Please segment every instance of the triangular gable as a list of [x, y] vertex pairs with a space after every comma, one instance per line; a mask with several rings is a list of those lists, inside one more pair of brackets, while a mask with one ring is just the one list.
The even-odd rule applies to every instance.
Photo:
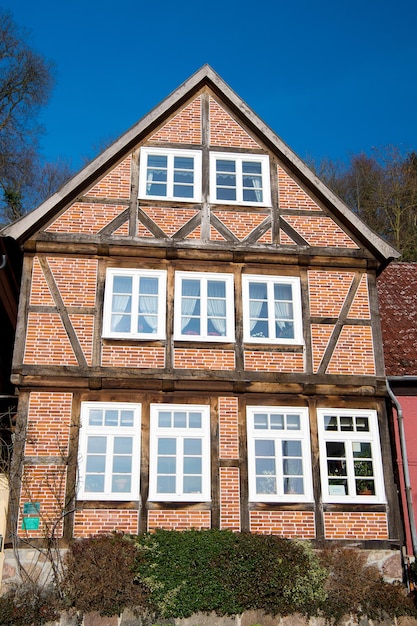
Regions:
[[[216, 142], [236, 141], [240, 147], [255, 149], [261, 146], [269, 151], [280, 165], [279, 174], [288, 186], [287, 200], [282, 186], [279, 201], [283, 211], [283, 225], [285, 236], [281, 238], [281, 245], [318, 245], [331, 245], [356, 248], [358, 240], [382, 265], [399, 256], [398, 252], [372, 231], [333, 194], [282, 141], [230, 88], [209, 66], [205, 65], [111, 146], [38, 208], [3, 230], [3, 234], [13, 237], [20, 242], [24, 242], [44, 226], [51, 223], [56, 215], [55, 229], [61, 214], [66, 209], [73, 213], [71, 221], [76, 211], [90, 211], [90, 231], [103, 233], [116, 232], [126, 220], [122, 212], [128, 210], [128, 198], [132, 184], [131, 173], [137, 165], [135, 154], [136, 147], [151, 139], [154, 144], [164, 141], [175, 142], [175, 135], [193, 145], [201, 139], [201, 97], [202, 90], [209, 90], [209, 107], [212, 117], [210, 139], [215, 147]], [[306, 212], [327, 214], [300, 220], [300, 215], [287, 216], [284, 211], [292, 212], [290, 195], [296, 196]], [[332, 231], [332, 242], [316, 241], [312, 233], [323, 228], [323, 224]], [[80, 196], [95, 197], [90, 207], [79, 206], [75, 203]], [[246, 235], [255, 241], [265, 237], [265, 232]], [[144, 223], [145, 228], [156, 234], [148, 223]], [[113, 228], [109, 225], [112, 220], [119, 220]], [[126, 207], [118, 204], [126, 197]], [[107, 200], [99, 205], [103, 193]], [[222, 231], [220, 235], [228, 241], [228, 237]], [[192, 233], [185, 229], [184, 238]], [[107, 204], [114, 197], [114, 206]], [[274, 243], [280, 242], [275, 233]], [[89, 222], [84, 214], [82, 221]]]

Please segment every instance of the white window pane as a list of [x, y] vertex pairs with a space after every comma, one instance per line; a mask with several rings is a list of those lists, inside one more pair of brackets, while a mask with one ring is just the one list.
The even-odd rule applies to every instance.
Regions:
[[132, 454], [132, 441], [133, 443], [132, 437], [115, 437], [114, 442], [114, 454]]
[[338, 425], [337, 416], [328, 415], [324, 415], [324, 427], [326, 431], [337, 431], [338, 429]]
[[288, 430], [300, 430], [301, 425], [300, 422], [300, 415], [295, 415], [289, 414], [286, 421]]
[[85, 479], [85, 486], [84, 488], [86, 492], [91, 492], [104, 493], [104, 476], [96, 475], [87, 475]]
[[276, 478], [272, 476], [266, 477], [256, 477], [256, 493], [260, 495], [261, 494], [277, 494], [277, 489]]
[[123, 410], [120, 413], [120, 425], [124, 427], [129, 427], [133, 426], [134, 422], [134, 415], [133, 411]]
[[256, 473], [258, 476], [263, 475], [275, 475], [276, 471], [275, 458], [257, 458], [255, 465], [256, 469]]
[[257, 429], [267, 429], [268, 427], [268, 415], [265, 413], [256, 413], [254, 416], [254, 428]]
[[117, 410], [106, 410], [105, 413], [105, 425], [108, 426], [118, 426], [118, 419], [119, 415]]
[[255, 440], [255, 456], [275, 456], [275, 444], [273, 440]]
[[270, 426], [272, 430], [282, 430], [284, 427], [284, 415], [282, 414], [271, 414], [270, 417]]
[[304, 485], [303, 478], [289, 477], [285, 477], [283, 481], [284, 487], [284, 494], [300, 494], [300, 495], [304, 493]]
[[283, 459], [283, 474], [287, 476], [289, 475], [298, 476], [302, 476], [303, 472], [302, 459]]
[[113, 279], [113, 294], [132, 294], [132, 277], [128, 276], [123, 276], [115, 275]]
[[157, 492], [163, 494], [175, 494], [176, 488], [176, 476], [158, 476], [157, 481]]
[[189, 427], [192, 428], [201, 428], [202, 424], [202, 416], [200, 412], [190, 412], [189, 415]]
[[159, 438], [158, 441], [158, 454], [164, 455], [162, 454], [169, 455], [176, 454], [176, 439], [172, 438]]
[[167, 457], [169, 456], [163, 457], [158, 457], [157, 469], [158, 474], [166, 474], [168, 475], [176, 473], [176, 457]]
[[106, 453], [107, 439], [106, 437], [96, 436], [89, 436], [87, 442], [87, 453]]
[[89, 425], [92, 426], [102, 426], [103, 422], [103, 411], [101, 410], [90, 410], [89, 413]]
[[131, 476], [127, 475], [116, 475], [116, 474], [112, 476], [112, 493], [129, 493], [131, 490]]
[[103, 455], [90, 455], [87, 457], [86, 468], [86, 473], [105, 473], [105, 467], [106, 457]]
[[197, 476], [184, 476], [184, 494], [197, 494], [202, 493], [202, 481], [201, 477]]
[[186, 438], [188, 439], [184, 439], [184, 454], [191, 455], [201, 455], [202, 451], [202, 440], [200, 439], [190, 439]]
[[184, 463], [183, 468], [184, 474], [189, 475], [202, 475], [202, 459], [199, 457], [184, 457]]
[[302, 457], [302, 450], [301, 441], [293, 440], [282, 441], [282, 452], [283, 456], [287, 456]]
[[117, 455], [113, 457], [113, 465], [112, 469], [113, 473], [124, 473], [131, 474], [132, 470], [132, 458], [129, 456], [119, 456]]
[[161, 411], [158, 415], [158, 426], [161, 427], [171, 427], [172, 425], [172, 414], [171, 412]]
[[185, 428], [187, 425], [187, 416], [185, 412], [175, 412], [174, 415], [174, 428]]

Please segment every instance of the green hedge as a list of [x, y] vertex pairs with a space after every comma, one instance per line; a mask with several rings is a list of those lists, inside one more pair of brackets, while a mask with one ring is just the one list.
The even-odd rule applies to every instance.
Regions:
[[417, 615], [412, 599], [406, 596], [404, 586], [385, 583], [377, 569], [366, 565], [366, 554], [359, 550], [337, 548], [314, 552], [310, 544], [271, 536], [215, 530], [158, 531], [135, 537], [115, 533], [74, 541], [67, 552], [62, 583], [58, 589], [42, 591], [31, 585], [23, 585], [0, 598], [0, 624], [15, 626], [41, 625], [53, 619], [58, 610], [71, 609], [81, 613], [97, 611], [103, 615], [118, 615], [126, 608], [135, 609], [147, 623], [153, 623], [160, 618], [184, 618], [198, 612], [209, 613], [213, 611], [220, 615], [235, 615], [251, 609], [259, 609], [270, 615], [299, 613], [324, 616], [329, 623], [337, 623], [343, 615], [366, 615], [372, 619], [392, 618], [402, 615]]
[[176, 532], [172, 531], [158, 530], [154, 533], [137, 538], [137, 545], [142, 556], [138, 570], [138, 578], [148, 586], [157, 613], [163, 617], [188, 617], [198, 611], [232, 615], [251, 609], [263, 609], [266, 613], [286, 615], [295, 612], [315, 612], [325, 598], [324, 584], [328, 574], [307, 544], [274, 537], [214, 530]]

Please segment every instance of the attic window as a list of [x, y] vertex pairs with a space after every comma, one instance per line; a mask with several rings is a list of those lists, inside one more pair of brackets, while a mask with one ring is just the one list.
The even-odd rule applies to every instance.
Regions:
[[184, 150], [153, 148], [141, 148], [140, 162], [139, 197], [143, 199], [159, 199], [189, 201], [201, 201], [201, 151], [193, 150]]
[[270, 206], [269, 162], [268, 156], [261, 155], [218, 153], [210, 153], [210, 191], [212, 202], [232, 204]]

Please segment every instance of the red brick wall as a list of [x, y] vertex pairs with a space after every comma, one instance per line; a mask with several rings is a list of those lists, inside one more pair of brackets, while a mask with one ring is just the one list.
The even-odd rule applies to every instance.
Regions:
[[138, 510], [93, 509], [95, 510], [86, 509], [76, 511], [74, 522], [74, 537], [87, 537], [101, 533], [109, 533], [116, 531], [137, 534], [138, 530]]
[[302, 353], [298, 353], [271, 351], [257, 351], [245, 350], [244, 354], [245, 368], [250, 371], [268, 371], [291, 372], [304, 372], [304, 357]]
[[202, 369], [225, 370], [232, 370], [235, 366], [235, 354], [233, 350], [210, 349], [175, 348], [174, 353], [174, 367], [180, 369]]
[[240, 148], [259, 149], [260, 145], [222, 108], [214, 98], [210, 97], [210, 145], [214, 147], [219, 146], [225, 147], [226, 146]]
[[355, 539], [359, 540], [374, 539], [388, 539], [387, 517], [385, 512], [380, 512], [375, 513], [369, 512], [349, 512], [331, 513], [327, 512], [324, 514], [325, 526], [325, 537], [328, 539]]
[[315, 538], [315, 525], [313, 512], [294, 511], [252, 511], [250, 514], [250, 528], [251, 532], [262, 534], [270, 534], [279, 535], [288, 538], [311, 539]]
[[131, 345], [121, 345], [115, 342], [110, 345], [103, 345], [102, 350], [102, 367], [109, 367], [147, 368], [163, 368], [165, 365], [165, 350], [163, 347], [143, 346], [138, 343]]
[[[23, 471], [20, 502], [20, 513], [18, 523], [18, 532], [19, 536], [41, 537], [50, 536], [54, 536], [58, 537], [62, 536], [63, 508], [64, 497], [66, 486], [66, 466], [60, 466], [59, 465], [25, 465]], [[24, 514], [24, 504], [31, 504], [40, 503], [39, 515], [40, 519], [39, 528], [25, 531], [22, 527], [22, 522]]]
[[201, 132], [201, 97], [199, 96], [169, 121], [159, 130], [148, 138], [153, 142], [168, 142], [190, 144], [201, 144], [202, 139]]
[[207, 529], [211, 527], [211, 515], [210, 511], [189, 510], [154, 510], [148, 512], [148, 532], [158, 528], [162, 528], [170, 530]]
[[58, 392], [31, 392], [29, 403], [27, 432], [25, 446], [25, 455], [30, 456], [55, 456], [64, 458], [68, 453], [68, 448], [71, 418], [72, 393]]
[[220, 467], [220, 528], [236, 531], [241, 531], [240, 520], [240, 496], [239, 469], [234, 467]]

